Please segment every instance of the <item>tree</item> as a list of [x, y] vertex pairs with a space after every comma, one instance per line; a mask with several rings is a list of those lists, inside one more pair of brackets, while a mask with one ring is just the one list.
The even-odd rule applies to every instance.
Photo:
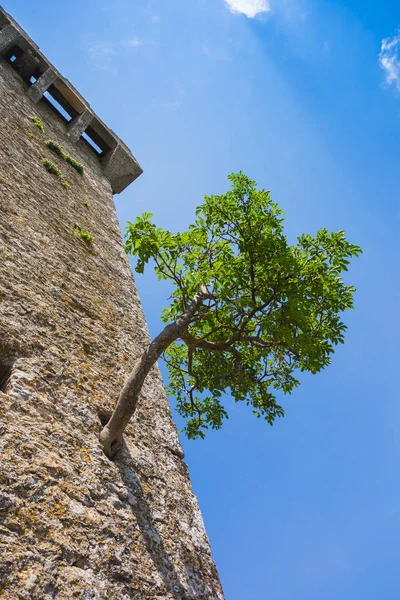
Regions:
[[299, 384], [298, 375], [301, 371], [316, 373], [330, 364], [335, 345], [344, 342], [345, 325], [341, 317], [343, 311], [352, 308], [355, 288], [343, 282], [341, 275], [347, 268], [351, 258], [360, 255], [361, 249], [347, 241], [343, 231], [330, 233], [321, 228], [315, 236], [302, 234], [294, 245], [289, 244], [283, 232], [282, 210], [272, 202], [268, 191], [256, 189], [256, 184], [241, 172], [229, 176], [232, 188], [224, 195], [205, 197], [204, 203], [196, 209], [196, 220], [185, 233], [172, 233], [156, 227], [151, 221], [152, 214], [144, 213], [126, 228], [126, 252], [138, 258], [136, 270], [140, 274], [151, 259], [159, 280], [170, 280], [174, 286], [170, 304], [162, 313], [162, 321], [168, 324], [149, 345], [135, 365], [120, 394], [114, 413], [99, 436], [105, 452], [110, 458], [117, 452], [126, 426], [135, 411], [144, 380], [158, 359], [163, 356], [169, 372], [168, 392], [176, 397], [178, 413], [186, 419], [185, 432], [189, 438], [204, 437], [206, 428], [219, 429], [227, 415], [220, 396], [228, 392], [235, 402], [242, 401], [249, 405], [257, 418], [264, 417], [269, 424], [285, 414], [277, 399], [277, 393], [289, 394]]

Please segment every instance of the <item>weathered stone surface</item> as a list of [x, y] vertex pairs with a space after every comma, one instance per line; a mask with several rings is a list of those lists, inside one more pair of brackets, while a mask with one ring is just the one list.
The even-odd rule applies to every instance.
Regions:
[[74, 119], [68, 124], [67, 135], [73, 142], [77, 142], [86, 129], [88, 125], [92, 122], [94, 117], [92, 112], [88, 108], [84, 112]]
[[[110, 185], [96, 156], [82, 140], [74, 145], [66, 135], [66, 126], [42, 100], [36, 107], [25, 95], [26, 86], [7, 63], [0, 62], [0, 374], [13, 365], [0, 397], [0, 598], [44, 600], [56, 599], [223, 599], [223, 595], [196, 499], [193, 495], [187, 470], [158, 369], [154, 369], [146, 383], [135, 420], [129, 425], [124, 450], [114, 463], [102, 454], [98, 441], [102, 415], [113, 407], [123, 380], [148, 339], [147, 328], [127, 258], [124, 253]], [[56, 140], [69, 155], [85, 165], [83, 177], [44, 145], [46, 139]], [[43, 156], [56, 164], [71, 187], [67, 190], [42, 165]], [[91, 249], [73, 232], [76, 224], [93, 234], [95, 243]], [[31, 122], [36, 114], [46, 127], [44, 136]]]
[[10, 24], [2, 29], [2, 33], [0, 37], [0, 52], [5, 52], [15, 44], [21, 37], [19, 31], [12, 25]]
[[49, 67], [30, 88], [26, 92], [31, 101], [37, 104], [42, 98], [44, 93], [57, 79], [57, 74], [54, 70]]

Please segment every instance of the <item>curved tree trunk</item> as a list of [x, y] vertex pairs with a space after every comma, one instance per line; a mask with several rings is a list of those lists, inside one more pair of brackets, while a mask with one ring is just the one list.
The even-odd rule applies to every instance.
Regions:
[[129, 421], [135, 412], [140, 392], [147, 375], [162, 354], [170, 344], [183, 335], [195, 314], [204, 300], [210, 296], [206, 288], [202, 288], [195, 296], [187, 310], [177, 318], [175, 322], [168, 325], [162, 331], [149, 345], [136, 363], [132, 371], [128, 377], [120, 394], [115, 408], [111, 418], [100, 433], [100, 441], [105, 453], [109, 458], [113, 458], [121, 446], [122, 436]]

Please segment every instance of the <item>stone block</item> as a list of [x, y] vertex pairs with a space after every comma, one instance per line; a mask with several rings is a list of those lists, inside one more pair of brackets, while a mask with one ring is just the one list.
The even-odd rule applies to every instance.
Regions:
[[19, 31], [12, 24], [8, 24], [4, 28], [0, 30], [0, 55], [3, 55], [22, 37]]
[[30, 88], [26, 92], [27, 96], [36, 104], [41, 100], [44, 94], [51, 85], [57, 80], [58, 76], [56, 72], [50, 67], [49, 67]]

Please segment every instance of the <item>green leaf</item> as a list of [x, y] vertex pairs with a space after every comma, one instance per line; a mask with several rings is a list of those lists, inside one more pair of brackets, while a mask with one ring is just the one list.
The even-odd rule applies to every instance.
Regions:
[[177, 410], [186, 421], [185, 432], [189, 438], [203, 437], [208, 429], [219, 429], [228, 415], [229, 401], [245, 402], [257, 417], [272, 425], [275, 419], [284, 416], [284, 411], [278, 400], [298, 387], [300, 372], [317, 373], [329, 365], [336, 346], [344, 343], [345, 324], [342, 319], [345, 311], [353, 308], [354, 286], [345, 285], [341, 276], [348, 268], [353, 258], [361, 254], [361, 248], [347, 241], [344, 231], [332, 232], [323, 227], [314, 235], [302, 233], [294, 245], [289, 245], [284, 232], [283, 211], [271, 199], [269, 191], [257, 189], [256, 183], [241, 172], [229, 176], [232, 188], [224, 194], [205, 196], [204, 201], [195, 211], [195, 220], [185, 232], [174, 233], [155, 226], [151, 221], [152, 213], [144, 213], [126, 226], [125, 251], [137, 258], [136, 271], [142, 274], [146, 265], [151, 261], [159, 280], [169, 280], [173, 287], [170, 304], [163, 310], [162, 319], [166, 323], [178, 320], [203, 285], [212, 293], [212, 298], [205, 301], [195, 314], [188, 328], [191, 340], [190, 349], [185, 342], [187, 336], [170, 344], [164, 355], [169, 373], [169, 393], [175, 397]]

